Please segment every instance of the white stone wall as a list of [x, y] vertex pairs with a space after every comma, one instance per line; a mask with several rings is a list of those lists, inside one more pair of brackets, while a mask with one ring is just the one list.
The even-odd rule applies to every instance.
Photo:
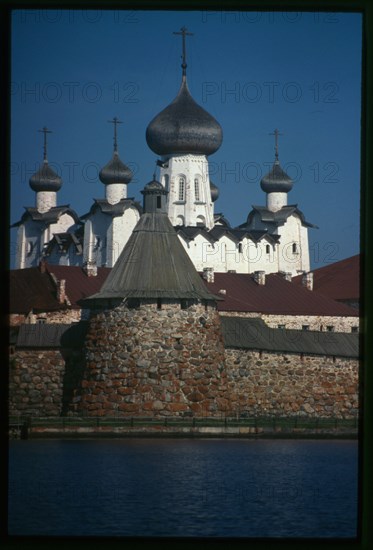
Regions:
[[109, 267], [113, 267], [129, 238], [140, 216], [137, 209], [133, 207], [129, 207], [124, 211], [123, 215], [112, 218], [110, 215], [104, 214], [99, 210], [96, 210], [85, 223], [84, 240], [84, 261], [95, 262], [98, 267], [104, 266]]
[[83, 263], [92, 262], [93, 260], [93, 247], [94, 243], [93, 240], [92, 217], [85, 220], [84, 231], [83, 257]]
[[109, 204], [114, 204], [118, 203], [121, 199], [125, 199], [127, 196], [127, 186], [126, 184], [118, 183], [112, 183], [114, 184], [109, 184], [105, 185], [105, 196]]
[[273, 192], [267, 194], [267, 200], [266, 198], [267, 207], [269, 210], [275, 212], [281, 209], [282, 207], [287, 205], [287, 193], [281, 192]]
[[[309, 265], [308, 233], [306, 227], [303, 227], [299, 216], [291, 215], [283, 225], [279, 226], [278, 233], [280, 235], [279, 254], [279, 271], [291, 272], [294, 276], [295, 275], [304, 270], [309, 270]], [[293, 245], [296, 245], [296, 251], [293, 250]]]
[[[163, 186], [167, 188], [169, 192], [167, 200], [168, 215], [173, 225], [197, 226], [199, 224], [204, 224], [210, 230], [214, 224], [214, 210], [211, 196], [208, 163], [206, 156], [188, 154], [186, 155], [173, 156], [163, 159], [167, 166], [160, 168], [159, 179]], [[183, 177], [185, 181], [183, 199], [179, 194], [179, 179]], [[196, 196], [195, 179], [198, 179], [198, 196]]]
[[[277, 256], [272, 257], [268, 262], [258, 261], [259, 267], [251, 270], [263, 269], [268, 273], [283, 271], [290, 272], [295, 275], [302, 271], [310, 271], [310, 266], [308, 232], [308, 228], [302, 225], [301, 221], [298, 215], [290, 215], [284, 224], [278, 227], [277, 233], [280, 237], [278, 248]], [[257, 230], [266, 229], [268, 224], [261, 221], [259, 214], [254, 214], [251, 226], [251, 228]], [[297, 252], [293, 253], [293, 246], [294, 242], [297, 246]]]
[[62, 309], [58, 311], [43, 312], [24, 314], [9, 314], [9, 326], [17, 326], [25, 323], [28, 324], [35, 324], [43, 322], [50, 324], [68, 324], [88, 319], [87, 310], [79, 309]]
[[15, 269], [22, 269], [26, 267], [26, 232], [24, 223], [18, 227], [17, 233], [16, 252], [15, 265]]
[[44, 213], [50, 210], [51, 208], [56, 206], [57, 202], [57, 193], [54, 191], [40, 191], [36, 193], [36, 208], [40, 213]]
[[234, 240], [228, 235], [223, 235], [217, 242], [212, 242], [201, 235], [197, 235], [193, 241], [185, 240], [183, 236], [179, 235], [180, 240], [197, 270], [201, 271], [206, 267], [212, 267], [216, 273], [232, 271], [239, 273], [252, 273], [258, 270], [263, 270], [267, 273], [273, 273], [278, 272], [278, 245], [271, 242], [271, 240], [264, 238], [259, 242], [254, 242], [250, 239], [246, 237], [239, 243]]
[[349, 316], [344, 317], [328, 316], [288, 315], [280, 315], [266, 314], [258, 312], [246, 312], [220, 311], [220, 315], [224, 316], [246, 318], [252, 318], [256, 317], [260, 318], [271, 328], [278, 328], [283, 325], [285, 329], [294, 330], [302, 330], [304, 325], [308, 325], [310, 331], [327, 331], [327, 326], [332, 326], [335, 332], [352, 333], [352, 327], [357, 327], [359, 330], [359, 316]]
[[55, 233], [61, 233], [66, 232], [76, 223], [70, 214], [65, 213], [58, 219], [57, 223], [45, 227], [43, 222], [37, 222], [30, 219], [19, 227], [17, 237], [17, 245], [15, 269], [33, 267], [39, 264], [44, 245], [50, 241]]
[[37, 266], [39, 262], [41, 253], [42, 229], [41, 224], [28, 219], [23, 225], [19, 227], [17, 243], [17, 260], [15, 268], [28, 268]]
[[316, 331], [328, 331], [327, 327], [333, 327], [333, 332], [341, 332], [350, 333], [353, 327], [359, 327], [359, 317], [349, 316], [344, 317], [338, 316], [317, 316], [299, 315], [295, 316], [287, 315], [274, 315], [260, 314], [261, 318], [272, 328], [277, 328], [282, 324], [287, 329], [291, 329], [302, 330], [302, 326], [309, 326], [309, 330]]
[[73, 217], [67, 213], [63, 213], [59, 218], [57, 222], [48, 226], [45, 230], [43, 236], [43, 244], [47, 243], [53, 238], [54, 234], [67, 232], [74, 224], [75, 226], [75, 221]]
[[140, 216], [138, 210], [135, 208], [130, 207], [124, 211], [123, 216], [113, 218], [111, 229], [111, 240], [107, 252], [107, 267], [113, 267], [113, 266], [119, 257], [123, 249], [130, 237], [134, 228], [138, 221]]

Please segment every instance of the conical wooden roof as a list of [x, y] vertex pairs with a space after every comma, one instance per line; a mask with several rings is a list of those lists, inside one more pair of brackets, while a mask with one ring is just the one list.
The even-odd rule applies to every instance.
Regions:
[[143, 299], [155, 299], [159, 298], [205, 300], [213, 301], [221, 299], [209, 292], [181, 243], [166, 213], [153, 212], [143, 214], [134, 229], [130, 238], [102, 287], [100, 292], [85, 300], [85, 305], [94, 307], [94, 303], [114, 299], [136, 298]]

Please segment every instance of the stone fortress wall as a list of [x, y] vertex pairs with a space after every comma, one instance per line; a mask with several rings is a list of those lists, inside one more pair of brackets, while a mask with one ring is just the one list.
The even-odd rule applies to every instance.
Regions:
[[41, 416], [75, 415], [80, 416], [216, 416], [243, 414], [250, 416], [294, 416], [298, 415], [341, 418], [357, 418], [359, 402], [359, 359], [334, 356], [327, 356], [224, 347], [220, 329], [219, 315], [214, 308], [195, 305], [180, 310], [180, 304], [163, 301], [161, 310], [155, 301], [130, 309], [122, 305], [111, 310], [94, 313], [86, 339], [86, 349], [16, 349], [10, 358], [10, 414]]

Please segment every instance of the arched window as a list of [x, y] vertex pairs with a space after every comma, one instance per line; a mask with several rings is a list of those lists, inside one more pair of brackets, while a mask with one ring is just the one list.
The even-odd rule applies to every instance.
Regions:
[[196, 201], [200, 201], [200, 189], [199, 180], [197, 176], [194, 180], [195, 199]]
[[34, 243], [30, 241], [28, 241], [27, 244], [27, 255], [29, 256], [33, 253], [34, 247]]
[[179, 180], [179, 187], [178, 200], [180, 201], [184, 201], [185, 199], [185, 179], [184, 177], [180, 177]]
[[198, 217], [197, 215], [196, 223], [197, 221], [197, 226], [205, 226], [206, 224], [205, 217], [201, 215], [199, 215]]
[[165, 174], [163, 178], [163, 184], [166, 190], [169, 191], [169, 175], [167, 174]]

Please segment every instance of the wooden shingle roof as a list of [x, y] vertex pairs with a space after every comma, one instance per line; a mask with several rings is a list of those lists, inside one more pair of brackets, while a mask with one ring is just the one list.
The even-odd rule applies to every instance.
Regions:
[[221, 316], [221, 320], [225, 347], [232, 348], [248, 349], [288, 353], [298, 353], [355, 358], [359, 358], [359, 334], [354, 333], [325, 332], [279, 329], [269, 328], [261, 318], [246, 318]]
[[93, 305], [98, 301], [129, 298], [150, 299], [164, 298], [169, 299], [191, 299], [215, 301], [219, 299], [208, 290], [178, 238], [177, 234], [166, 213], [145, 213], [140, 218], [121, 254], [99, 292], [84, 301], [84, 305]]

